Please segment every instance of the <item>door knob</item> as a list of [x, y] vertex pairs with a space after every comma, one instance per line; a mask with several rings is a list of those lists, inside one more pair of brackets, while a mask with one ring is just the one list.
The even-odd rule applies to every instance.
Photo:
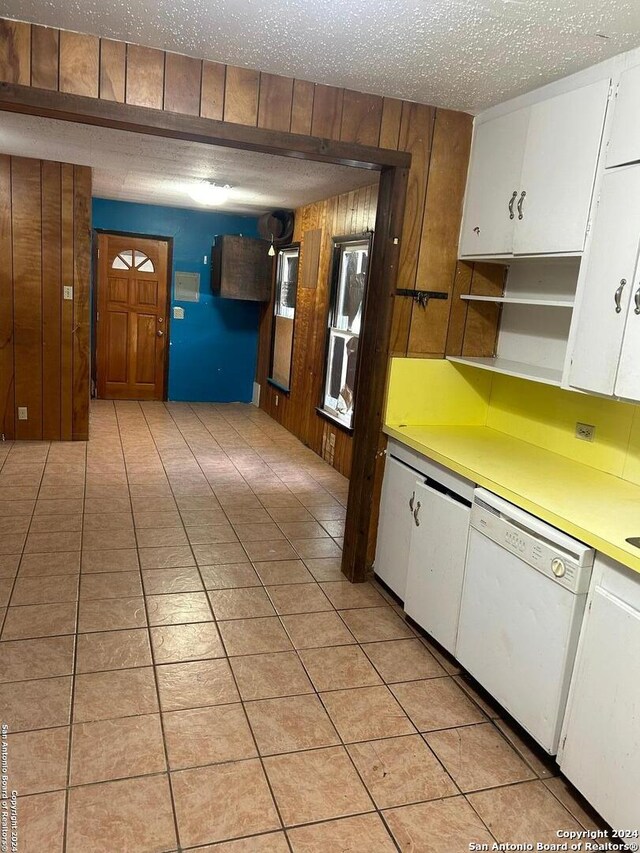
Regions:
[[161, 329], [157, 331], [157, 336], [160, 337], [164, 336], [164, 332]]

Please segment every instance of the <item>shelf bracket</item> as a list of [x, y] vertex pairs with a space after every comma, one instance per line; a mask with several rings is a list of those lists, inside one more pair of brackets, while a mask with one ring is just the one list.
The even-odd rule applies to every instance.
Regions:
[[425, 310], [430, 299], [436, 299], [445, 300], [449, 299], [449, 294], [446, 292], [429, 290], [407, 289], [396, 289], [396, 295], [399, 296], [408, 297], [413, 299], [417, 304]]

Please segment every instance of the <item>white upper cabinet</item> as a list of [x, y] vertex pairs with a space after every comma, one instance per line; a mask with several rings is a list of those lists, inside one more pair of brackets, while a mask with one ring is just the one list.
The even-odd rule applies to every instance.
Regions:
[[637, 289], [635, 278], [640, 238], [640, 165], [605, 173], [598, 205], [595, 215], [591, 245], [583, 278], [579, 286], [576, 325], [569, 374], [569, 384], [580, 389], [607, 395], [622, 394], [616, 382], [618, 374], [620, 384], [628, 391], [630, 384], [634, 384], [635, 392], [622, 395], [640, 399], [640, 385], [637, 366], [628, 366], [623, 374], [618, 368], [629, 310], [629, 325], [634, 331], [633, 342], [628, 345], [625, 363], [640, 351], [640, 317], [634, 314], [635, 302], [631, 298]]
[[621, 75], [616, 96], [611, 133], [606, 154], [606, 167], [610, 168], [640, 160], [640, 66], [636, 66], [626, 71]]
[[583, 251], [610, 84], [608, 79], [538, 103], [531, 107], [519, 192], [526, 194], [520, 203], [522, 219], [518, 218], [514, 234], [513, 254], [579, 253]]
[[511, 254], [513, 243], [513, 228], [516, 214], [515, 205], [517, 201], [522, 165], [522, 153], [524, 149], [529, 118], [529, 109], [523, 109], [477, 125], [474, 130], [473, 144], [465, 200], [461, 237], [460, 252], [462, 256]]
[[465, 201], [460, 247], [460, 257], [524, 255], [577, 254], [583, 250], [609, 92], [610, 80], [606, 79], [491, 120], [478, 123], [475, 130]]

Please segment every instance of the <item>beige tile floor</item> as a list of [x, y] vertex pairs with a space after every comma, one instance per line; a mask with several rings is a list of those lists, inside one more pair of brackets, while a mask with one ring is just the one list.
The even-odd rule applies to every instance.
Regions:
[[93, 405], [89, 444], [0, 444], [0, 680], [0, 716], [8, 727], [9, 785], [17, 790], [20, 853], [155, 853], [195, 849], [225, 853], [372, 853], [396, 850], [435, 853], [468, 851], [470, 842], [553, 841], [556, 829], [593, 828], [595, 819], [550, 762], [483, 698], [450, 661], [410, 628], [398, 608], [372, 584], [352, 586], [338, 572], [348, 482], [266, 416], [248, 405], [97, 403]]

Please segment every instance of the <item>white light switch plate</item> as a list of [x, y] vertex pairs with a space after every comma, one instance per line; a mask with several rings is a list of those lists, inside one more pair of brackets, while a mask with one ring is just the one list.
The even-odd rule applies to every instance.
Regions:
[[73, 287], [71, 286], [64, 286], [63, 291], [63, 296], [64, 300], [73, 300]]
[[176, 306], [173, 309], [173, 318], [182, 320], [185, 316], [184, 308]]

